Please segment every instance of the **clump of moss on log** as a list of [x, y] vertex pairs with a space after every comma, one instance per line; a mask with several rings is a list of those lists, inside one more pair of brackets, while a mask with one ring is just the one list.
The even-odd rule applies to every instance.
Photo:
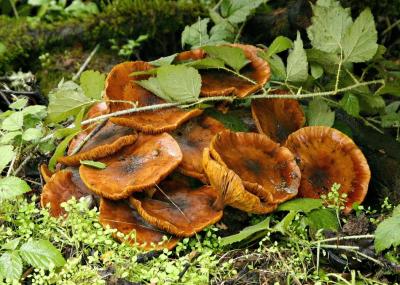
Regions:
[[109, 46], [109, 39], [114, 38], [121, 40], [134, 39], [142, 34], [149, 34], [152, 44], [145, 49], [155, 57], [178, 49], [180, 42], [180, 33], [186, 25], [195, 22], [198, 17], [206, 15], [208, 7], [202, 0], [184, 1], [160, 0], [118, 0], [106, 6], [103, 11], [96, 15], [86, 17], [82, 19], [72, 19], [51, 23], [39, 23], [33, 24], [24, 18], [16, 19], [0, 15], [0, 42], [6, 47], [0, 55], [0, 73], [13, 69], [23, 68], [34, 70], [35, 60], [44, 50], [49, 51], [58, 45], [65, 47], [77, 42], [89, 48], [100, 42], [103, 46]]

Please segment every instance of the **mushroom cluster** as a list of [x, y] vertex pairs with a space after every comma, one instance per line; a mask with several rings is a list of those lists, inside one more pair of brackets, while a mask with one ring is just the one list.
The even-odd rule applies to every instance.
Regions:
[[[99, 198], [100, 223], [126, 234], [135, 231], [135, 238], [128, 241], [145, 249], [173, 248], [181, 237], [188, 237], [217, 222], [222, 218], [224, 207], [229, 206], [251, 213], [264, 214], [274, 211], [279, 204], [297, 196], [317, 198], [322, 194], [329, 192], [333, 183], [341, 183], [340, 193], [348, 193], [345, 212], [349, 212], [354, 202], [362, 203], [367, 191], [370, 173], [365, 157], [351, 139], [337, 130], [326, 127], [304, 127], [305, 119], [301, 106], [296, 100], [284, 99], [254, 99], [251, 104], [251, 112], [247, 111], [253, 122], [254, 132], [233, 132], [222, 123], [199, 108], [183, 109], [177, 107], [129, 114], [112, 118], [100, 128], [95, 125], [87, 126], [70, 143], [67, 155], [59, 159], [59, 170], [54, 173], [50, 172], [45, 165], [41, 165], [41, 173], [46, 183], [41, 196], [42, 207], [49, 205], [53, 217], [66, 214], [60, 204], [74, 197], [79, 198], [90, 194]], [[106, 81], [105, 97], [107, 103], [100, 103], [91, 107], [85, 117], [93, 118], [106, 113], [124, 110], [132, 107], [131, 101], [141, 108], [166, 102], [141, 86], [136, 82], [150, 78], [152, 74], [130, 75], [134, 72], [150, 70], [155, 67], [146, 62], [136, 61], [118, 64], [110, 72]], [[201, 96], [226, 96], [245, 97], [261, 89], [270, 78], [269, 64], [258, 56], [256, 47], [247, 45], [235, 45], [243, 50], [250, 63], [245, 68], [243, 74], [256, 84], [222, 70], [208, 69], [200, 71], [202, 81]], [[199, 49], [181, 53], [175, 58], [175, 62], [202, 59], [208, 56], [204, 50]], [[106, 164], [105, 168], [101, 169], [82, 164], [81, 160], [93, 160]], [[78, 153], [73, 150], [90, 136]]]

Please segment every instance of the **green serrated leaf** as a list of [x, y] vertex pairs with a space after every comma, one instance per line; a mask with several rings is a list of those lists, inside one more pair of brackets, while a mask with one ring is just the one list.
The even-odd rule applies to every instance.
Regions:
[[98, 169], [104, 169], [108, 166], [106, 164], [101, 162], [89, 160], [81, 160], [80, 163], [82, 165], [88, 166]]
[[266, 59], [270, 66], [272, 73], [272, 77], [277, 80], [285, 80], [287, 76], [285, 66], [282, 59], [277, 55], [272, 55], [272, 56]]
[[241, 120], [239, 116], [233, 112], [229, 112], [225, 114], [222, 113], [214, 109], [206, 109], [205, 113], [210, 116], [221, 122], [225, 127], [233, 131], [238, 132], [248, 132], [249, 130], [245, 123]]
[[252, 14], [255, 9], [262, 4], [266, 2], [266, 0], [223, 0], [220, 7], [221, 9], [221, 15], [225, 18], [230, 22], [236, 24], [240, 23], [245, 22], [248, 16]]
[[388, 113], [394, 113], [398, 111], [400, 107], [400, 101], [397, 101], [393, 102], [389, 104], [385, 107], [385, 112]]
[[313, 232], [316, 232], [321, 229], [336, 231], [339, 229], [339, 223], [337, 217], [335, 213], [332, 209], [316, 209], [311, 211], [311, 212], [307, 214], [307, 218], [310, 228]]
[[313, 7], [312, 25], [307, 28], [307, 34], [314, 48], [326, 52], [336, 52], [339, 50], [346, 32], [352, 24], [352, 19], [350, 13], [350, 9], [344, 9], [336, 1], [323, 1], [319, 0]]
[[232, 68], [236, 71], [239, 72], [243, 67], [249, 63], [249, 61], [245, 56], [244, 52], [241, 48], [226, 46], [206, 46], [202, 48], [207, 52], [209, 56], [220, 59], [221, 60], [227, 65]]
[[3, 130], [10, 131], [14, 131], [19, 130], [22, 128], [23, 124], [24, 115], [22, 111], [18, 111], [20, 112], [15, 112], [13, 113], [3, 120], [1, 127]]
[[162, 90], [166, 95], [176, 102], [188, 102], [193, 101], [198, 99], [200, 93], [201, 83], [201, 78], [199, 72], [195, 69], [191, 67], [187, 67], [182, 65], [170, 65], [160, 67], [157, 71], [157, 79]]
[[166, 65], [170, 65], [175, 59], [177, 55], [177, 53], [164, 57], [158, 58], [159, 59], [155, 60], [149, 62], [151, 65], [159, 67], [160, 66]]
[[342, 43], [344, 55], [344, 62], [364, 62], [369, 60], [373, 58], [376, 53], [378, 48], [377, 39], [377, 33], [373, 16], [369, 8], [367, 8], [361, 13], [354, 23], [346, 33], [343, 39], [343, 43]]
[[320, 199], [302, 198], [299, 198], [285, 202], [278, 207], [276, 211], [301, 211], [307, 213], [315, 209], [320, 208], [322, 207], [323, 203], [324, 202]]
[[375, 248], [378, 253], [382, 251], [391, 247], [391, 246], [395, 247], [400, 245], [400, 215], [395, 215], [388, 218], [381, 222], [378, 226], [375, 232]]
[[7, 279], [18, 282], [22, 274], [23, 264], [21, 259], [17, 252], [6, 252], [1, 255], [0, 260], [0, 276], [2, 276]]
[[164, 92], [161, 88], [159, 81], [157, 77], [150, 77], [149, 79], [140, 81], [137, 81], [137, 84], [151, 92], [157, 96], [163, 99], [168, 102], [172, 102], [174, 100], [171, 98], [166, 94]]
[[225, 64], [223, 60], [216, 58], [203, 58], [205, 59], [194, 60], [196, 61], [189, 62], [186, 64], [184, 65], [189, 66], [198, 69], [205, 69], [222, 68], [226, 65]]
[[14, 239], [13, 239], [8, 242], [7, 242], [3, 245], [2, 245], [1, 249], [6, 250], [15, 250], [18, 246], [21, 238], [16, 238]]
[[206, 44], [211, 45], [216, 45], [220, 44], [233, 42], [235, 38], [236, 32], [234, 26], [226, 20], [222, 22], [217, 24], [211, 28], [210, 33], [210, 39], [208, 43]]
[[286, 76], [286, 81], [297, 82], [303, 82], [307, 80], [308, 76], [308, 65], [306, 53], [303, 47], [303, 43], [300, 36], [300, 34], [298, 31], [296, 40], [294, 43], [294, 48], [289, 54], [287, 61]]
[[104, 89], [105, 83], [105, 75], [97, 71], [89, 70], [87, 70], [82, 73], [80, 77], [80, 85], [83, 90], [85, 96], [89, 98], [100, 100], [102, 97], [102, 93]]
[[16, 101], [9, 105], [9, 107], [10, 109], [19, 110], [23, 108], [27, 105], [28, 101], [28, 99], [26, 98], [20, 98], [16, 100]]
[[339, 103], [344, 110], [350, 115], [354, 117], [359, 117], [360, 107], [358, 98], [354, 95], [350, 93], [346, 93], [343, 97], [339, 102]]
[[22, 132], [20, 131], [14, 131], [12, 132], [8, 132], [1, 136], [0, 140], [0, 144], [7, 144], [13, 141], [17, 136], [22, 135]]
[[22, 135], [22, 139], [25, 141], [35, 141], [41, 138], [42, 138], [43, 134], [42, 129], [34, 128], [28, 128]]
[[269, 229], [270, 219], [268, 216], [266, 219], [259, 223], [252, 226], [247, 227], [243, 229], [237, 234], [236, 234], [222, 238], [219, 245], [224, 246], [229, 245], [235, 243], [240, 242], [246, 239], [256, 233], [262, 231]]
[[25, 116], [28, 115], [33, 115], [42, 119], [46, 117], [47, 113], [47, 108], [46, 106], [38, 105], [31, 105], [33, 106], [29, 106], [23, 109], [22, 112]]
[[0, 200], [3, 200], [10, 199], [23, 194], [27, 192], [32, 191], [31, 190], [28, 184], [23, 180], [17, 177], [12, 176], [8, 176], [0, 179]]
[[328, 53], [315, 49], [307, 49], [306, 52], [308, 61], [311, 63], [315, 63], [318, 64], [323, 67], [324, 71], [330, 74], [335, 74], [336, 76], [337, 72], [338, 66], [340, 59], [337, 54], [332, 53]]
[[381, 116], [381, 125], [383, 128], [400, 127], [400, 113], [388, 113], [390, 114], [382, 115]]
[[49, 122], [56, 123], [60, 122], [66, 119], [79, 113], [81, 109], [86, 107], [95, 102], [91, 99], [85, 96], [83, 91], [81, 87], [75, 83], [71, 81], [67, 81], [67, 82], [60, 84], [60, 86], [54, 90], [51, 91], [49, 95], [49, 99], [48, 114], [47, 119]]
[[385, 107], [385, 100], [380, 96], [375, 96], [371, 94], [365, 94], [367, 93], [362, 94], [360, 92], [357, 96], [359, 100], [360, 107], [360, 111], [364, 113], [371, 114], [375, 114], [384, 109]]
[[311, 74], [314, 79], [317, 79], [321, 77], [322, 76], [324, 71], [322, 66], [319, 64], [315, 63], [311, 63], [310, 66]]
[[198, 47], [203, 45], [209, 42], [209, 36], [207, 31], [207, 27], [210, 20], [210, 19], [206, 18], [204, 19], [200, 19], [195, 23], [190, 26], [186, 26], [183, 31], [182, 34], [181, 39], [182, 46], [183, 48], [186, 44], [187, 45], [194, 47]]
[[4, 169], [12, 160], [16, 154], [15, 153], [12, 145], [1, 145], [0, 148], [0, 174]]
[[24, 261], [33, 266], [37, 268], [46, 269], [50, 269], [52, 266], [59, 267], [63, 266], [66, 262], [64, 258], [56, 247], [46, 240], [33, 240], [29, 241], [22, 245], [19, 252]]
[[282, 36], [278, 36], [278, 37], [274, 39], [274, 40], [268, 48], [268, 49], [266, 52], [266, 56], [269, 57], [275, 54], [279, 53], [288, 49], [292, 48], [293, 44], [291, 40], [289, 38]]
[[333, 125], [335, 118], [335, 112], [331, 110], [329, 106], [321, 99], [319, 98], [315, 98], [317, 99], [314, 99], [310, 102], [306, 113], [307, 117], [308, 125], [311, 126], [326, 126], [330, 127]]
[[400, 84], [396, 82], [393, 83], [389, 82], [391, 83], [386, 83], [385, 85], [378, 89], [375, 95], [382, 95], [389, 94], [395, 96], [400, 97]]

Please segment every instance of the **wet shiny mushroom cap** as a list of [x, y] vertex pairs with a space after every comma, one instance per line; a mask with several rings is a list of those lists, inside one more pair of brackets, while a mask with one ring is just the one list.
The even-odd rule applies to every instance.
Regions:
[[182, 153], [176, 141], [168, 133], [164, 133], [157, 135], [148, 135], [140, 134], [135, 143], [127, 146], [115, 153], [98, 161], [106, 164], [106, 169], [97, 169], [89, 166], [81, 165], [79, 170], [82, 178], [87, 187], [99, 195], [106, 198], [115, 200], [127, 198], [134, 192], [141, 191], [152, 187], [161, 181], [178, 166], [182, 159]]
[[221, 164], [225, 165], [240, 177], [245, 185], [249, 190], [265, 192], [265, 196], [272, 195], [273, 199], [273, 203], [281, 203], [296, 196], [300, 181], [300, 171], [296, 163], [293, 155], [286, 147], [282, 147], [264, 135], [255, 133], [237, 133], [229, 131], [224, 131], [215, 136], [210, 145], [210, 151], [213, 158]]
[[155, 188], [158, 190], [150, 197], [134, 195], [130, 196], [130, 203], [135, 206], [140, 215], [148, 222], [161, 229], [178, 236], [189, 237], [200, 231], [206, 227], [217, 222], [221, 219], [223, 214], [221, 209], [215, 209], [213, 206], [217, 198], [217, 193], [215, 189], [210, 186], [204, 186], [194, 189], [178, 181], [165, 181]]
[[[106, 95], [109, 100], [123, 100], [135, 103], [137, 107], [142, 107], [165, 103], [165, 101], [142, 87], [135, 82], [138, 80], [144, 80], [149, 78], [149, 75], [134, 76], [130, 76], [131, 72], [142, 71], [146, 71], [152, 69], [151, 65], [142, 61], [136, 61], [134, 62], [126, 62], [116, 65], [109, 74], [106, 81]], [[159, 110], [148, 111], [115, 117], [110, 119], [113, 123], [124, 126], [130, 127], [148, 134], [155, 134], [173, 130], [188, 120], [201, 114], [203, 110], [197, 109], [185, 110], [177, 107], [173, 107]], [[109, 102], [110, 112], [114, 112], [133, 108], [133, 104], [117, 102]]]
[[362, 203], [367, 192], [371, 174], [366, 158], [361, 151], [349, 137], [337, 130], [332, 128], [320, 126], [312, 126], [303, 128], [295, 132], [288, 137], [285, 146], [289, 148], [295, 156], [301, 171], [301, 182], [299, 190], [299, 197], [320, 198], [321, 194], [326, 194], [330, 191], [333, 184], [337, 183], [341, 185], [339, 192], [348, 194], [345, 211], [347, 213], [351, 211], [353, 202]]
[[146, 222], [138, 213], [134, 208], [132, 208], [126, 200], [114, 201], [102, 198], [100, 202], [100, 209], [99, 222], [105, 227], [109, 226], [110, 227], [116, 229], [123, 234], [128, 235], [135, 231], [135, 239], [130, 238], [125, 240], [117, 235], [114, 236], [122, 242], [126, 241], [133, 245], [138, 245], [146, 250], [157, 250], [165, 248], [170, 250], [175, 247], [179, 240], [178, 238], [170, 236], [168, 233], [162, 231]]

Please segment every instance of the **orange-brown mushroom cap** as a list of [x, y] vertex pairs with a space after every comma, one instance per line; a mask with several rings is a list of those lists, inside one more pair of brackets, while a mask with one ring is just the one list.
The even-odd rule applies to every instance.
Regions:
[[39, 167], [40, 174], [43, 179], [45, 182], [45, 183], [49, 182], [49, 181], [54, 173], [51, 171], [50, 170], [46, 164], [41, 164]]
[[[58, 162], [66, 165], [75, 166], [79, 165], [81, 160], [96, 160], [110, 155], [116, 152], [125, 146], [129, 145], [135, 142], [138, 136], [136, 132], [130, 128], [122, 126], [116, 125], [110, 122], [109, 122], [104, 126], [87, 142], [83, 146], [79, 152], [73, 155], [66, 156], [58, 158]], [[71, 147], [77, 147], [74, 143]], [[84, 131], [88, 136], [90, 132], [88, 133]]]
[[202, 164], [202, 154], [205, 147], [208, 147], [215, 134], [226, 129], [222, 123], [211, 117], [207, 116], [201, 116], [188, 122], [176, 130], [172, 135], [178, 143], [183, 153], [183, 158], [178, 170], [185, 175], [193, 177], [205, 182], [207, 181]]
[[241, 74], [255, 82], [254, 84], [242, 78], [236, 76], [231, 73], [222, 70], [210, 69], [200, 71], [202, 79], [201, 95], [206, 97], [213, 96], [226, 96], [233, 95], [242, 98], [254, 93], [262, 88], [270, 78], [270, 69], [268, 63], [256, 54], [260, 50], [256, 47], [251, 45], [233, 44], [232, 47], [237, 47], [242, 49], [246, 57], [250, 62], [241, 72]]
[[273, 140], [281, 143], [285, 141], [289, 134], [303, 127], [305, 120], [304, 112], [297, 100], [289, 99], [257, 99], [252, 101], [251, 106], [252, 114], [258, 130], [259, 132], [268, 136]]
[[108, 166], [104, 169], [98, 169], [83, 165], [80, 166], [80, 174], [86, 186], [94, 192], [103, 197], [115, 200], [121, 199], [129, 197], [132, 193], [152, 187], [162, 180], [178, 166], [182, 159], [182, 153], [176, 141], [168, 133], [164, 133], [157, 135], [149, 135], [139, 134], [138, 138], [135, 143], [127, 146], [110, 156], [99, 160]]
[[[134, 246], [136, 244], [146, 250], [154, 250], [166, 248], [170, 250], [175, 247], [179, 240], [178, 238], [169, 236], [168, 234], [156, 228], [145, 221], [138, 213], [135, 209], [131, 208], [129, 204], [126, 200], [114, 201], [103, 198], [100, 201], [100, 210], [99, 221], [104, 227], [108, 226], [115, 229], [124, 234], [127, 235], [134, 231], [135, 231], [135, 239], [128, 239], [127, 241]], [[114, 236], [122, 242], [125, 240], [116, 235]]]
[[[139, 85], [134, 81], [147, 79], [149, 75], [134, 76], [130, 76], [131, 73], [137, 71], [146, 71], [152, 68], [150, 64], [140, 61], [134, 62], [126, 62], [116, 65], [109, 74], [106, 81], [106, 95], [109, 100], [123, 100], [137, 103], [137, 107], [142, 107], [165, 103], [165, 101]], [[186, 121], [201, 114], [203, 110], [197, 109], [186, 110], [176, 107], [153, 111], [149, 111], [120, 116], [109, 119], [116, 124], [133, 128], [149, 134], [155, 134], [173, 130]], [[132, 105], [128, 103], [110, 102], [110, 111], [114, 112], [132, 108]]]
[[73, 168], [68, 168], [55, 173], [51, 178], [45, 185], [42, 192], [41, 197], [41, 206], [44, 207], [48, 204], [50, 205], [50, 212], [52, 216], [57, 217], [65, 214], [65, 210], [61, 207], [61, 203], [66, 202], [74, 197], [77, 199], [91, 194], [89, 190], [83, 183], [79, 176], [78, 170]]
[[173, 180], [163, 182], [157, 189], [159, 190], [155, 192], [152, 197], [138, 197], [138, 194], [130, 196], [130, 202], [137, 210], [142, 217], [151, 224], [165, 231], [178, 236], [187, 237], [191, 236], [208, 226], [217, 222], [221, 219], [223, 213], [221, 209], [215, 209], [213, 206], [217, 198], [217, 193], [215, 189], [210, 186], [203, 186], [193, 190], [189, 186]]
[[229, 131], [223, 131], [215, 136], [210, 145], [210, 150], [212, 157], [221, 164], [225, 165], [240, 177], [249, 191], [258, 191], [265, 192], [265, 197], [272, 193], [273, 200], [272, 203], [281, 203], [296, 196], [300, 181], [300, 171], [295, 161], [293, 154], [285, 147], [281, 147], [265, 135], [254, 133], [236, 133]]
[[262, 214], [269, 213], [275, 210], [278, 204], [271, 203], [272, 198], [261, 195], [255, 191], [250, 191], [246, 189], [241, 178], [233, 171], [227, 168], [226, 166], [219, 163], [211, 157], [209, 148], [205, 148], [203, 154], [203, 166], [212, 187], [216, 189], [218, 193], [218, 197], [213, 207], [216, 209], [223, 209], [226, 205], [251, 213]]
[[349, 213], [352, 208], [352, 204], [356, 202], [362, 203], [367, 193], [369, 183], [371, 174], [366, 158], [361, 151], [349, 137], [337, 130], [332, 128], [320, 126], [312, 126], [303, 128], [295, 132], [288, 137], [285, 145], [292, 151], [295, 156], [301, 171], [301, 182], [299, 190], [299, 197], [320, 198], [321, 194], [326, 194], [330, 191], [333, 184], [337, 183], [341, 185], [339, 192], [348, 194], [344, 212]]

